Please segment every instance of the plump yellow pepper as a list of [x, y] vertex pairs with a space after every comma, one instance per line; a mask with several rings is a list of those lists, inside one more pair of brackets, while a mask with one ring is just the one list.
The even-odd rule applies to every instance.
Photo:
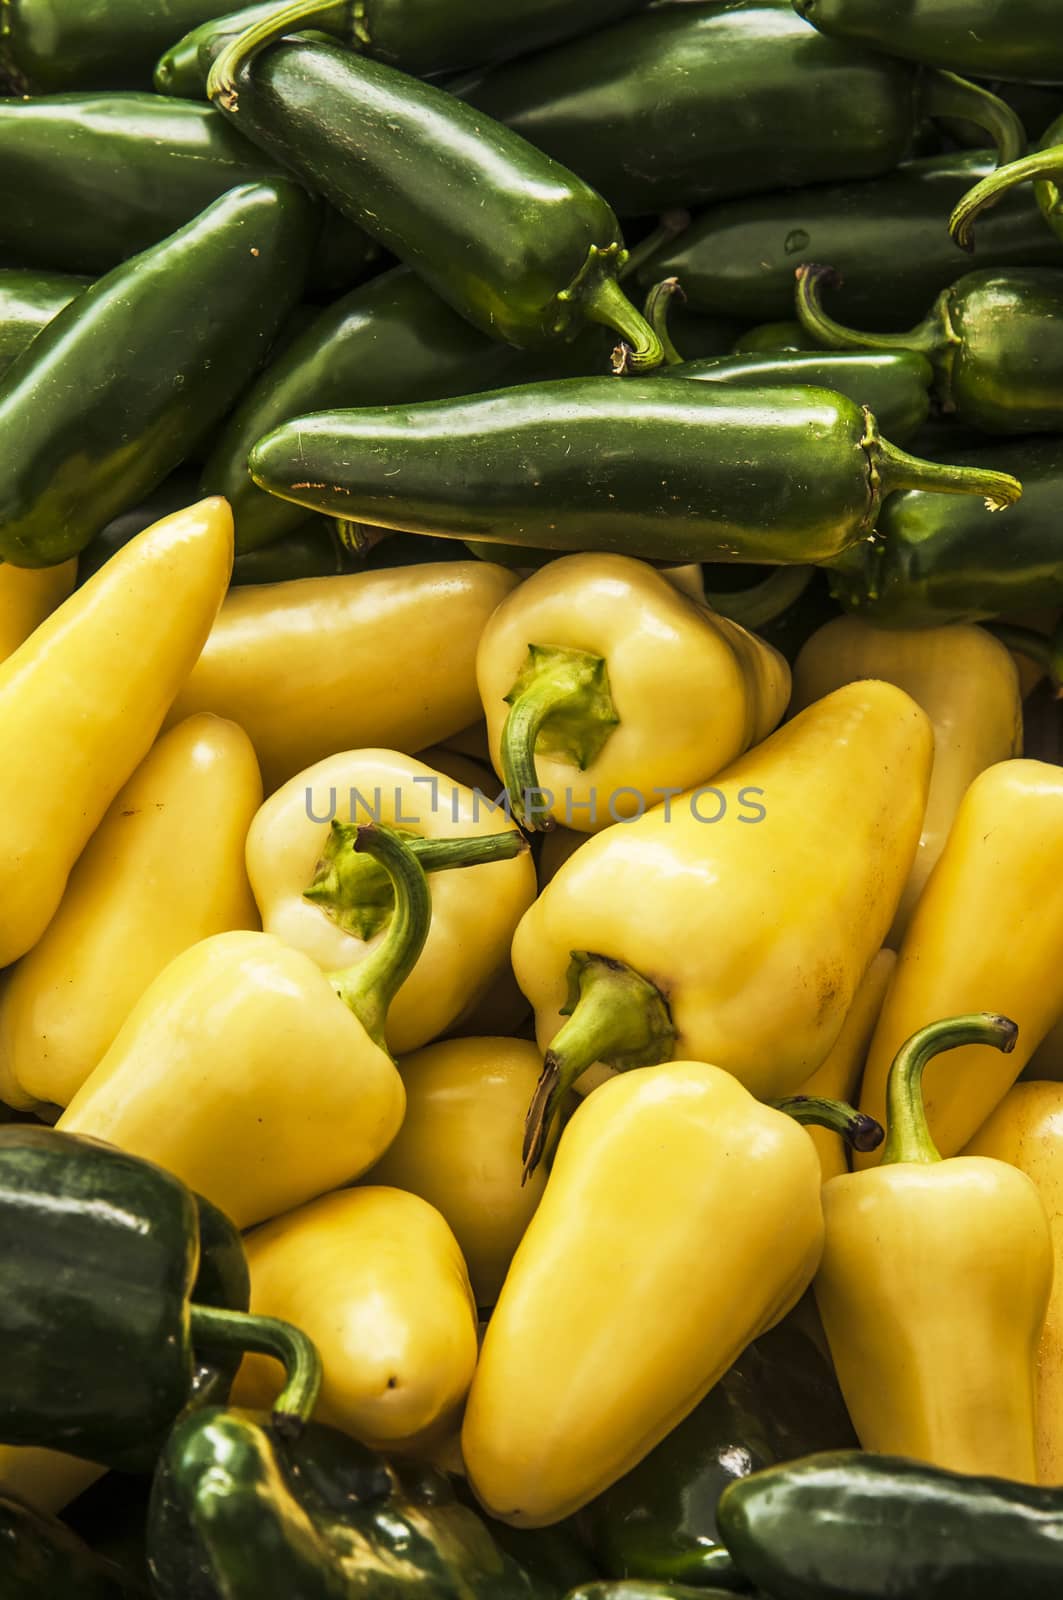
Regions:
[[335, 755], [298, 774], [265, 802], [252, 824], [247, 841], [247, 866], [264, 928], [327, 969], [354, 968], [377, 950], [391, 915], [363, 870], [372, 865], [352, 849], [357, 824], [372, 820], [408, 830], [410, 836], [442, 841], [506, 836], [519, 853], [462, 871], [439, 871], [432, 876], [432, 923], [421, 956], [390, 1006], [386, 1034], [388, 1046], [396, 1054], [416, 1049], [455, 1025], [506, 968], [514, 929], [536, 893], [534, 864], [515, 825], [483, 795], [454, 782], [415, 759], [391, 750], [367, 749]]
[[[1043, 1037], [1063, 1011], [1063, 896], [1054, 891], [1063, 871], [1063, 769], [1038, 761], [1014, 760], [992, 766], [975, 780], [960, 806], [949, 839], [912, 918], [873, 1039], [861, 1091], [861, 1109], [882, 1121], [890, 1063], [906, 1038], [936, 1019], [992, 1006], [1013, 1019], [1019, 1027], [1017, 1048], [1008, 1056], [974, 1043], [927, 1068], [924, 1091], [926, 1112], [934, 1142], [945, 1157], [957, 1154], [1000, 1102]], [[873, 1164], [874, 1156], [857, 1158], [855, 1165]]]
[[0, 668], [0, 968], [10, 964], [32, 947], [48, 925], [62, 897], [68, 874], [114, 797], [151, 746], [171, 702], [195, 662], [225, 593], [233, 558], [233, 523], [227, 501], [213, 497], [163, 520], [136, 537], [42, 623]]
[[187, 719], [159, 740], [118, 795], [74, 868], [60, 907], [39, 942], [8, 974], [0, 996], [0, 1098], [15, 1105], [44, 1100], [64, 1107], [109, 1049], [128, 1013], [149, 984], [178, 952], [217, 932], [259, 926], [244, 862], [246, 832], [261, 800], [261, 781], [251, 741], [235, 724], [207, 714]]
[[689, 598], [648, 564], [620, 555], [578, 554], [545, 564], [500, 604], [483, 631], [477, 658], [477, 674], [495, 769], [505, 780], [516, 813], [530, 826], [546, 829], [557, 823], [591, 834], [712, 777], [774, 728], [785, 710], [790, 688], [789, 666], [773, 647]]
[[461, 1445], [469, 1480], [488, 1512], [518, 1526], [545, 1526], [573, 1512], [630, 1469], [695, 1406], [750, 1341], [792, 1308], [814, 1274], [822, 1246], [821, 1177], [816, 1153], [803, 1131], [783, 1113], [758, 1103], [733, 1076], [711, 1065], [682, 1061], [629, 1072], [588, 1095], [561, 1136], [547, 1188], [514, 1258], [487, 1329], [465, 1416]]
[[414, 751], [468, 726], [480, 713], [475, 677], [475, 649], [488, 616], [517, 582], [515, 575], [494, 564], [472, 561], [439, 563], [233, 589], [227, 598], [201, 657], [173, 707], [171, 722], [197, 711], [212, 711], [244, 726], [256, 748], [267, 794], [311, 764], [337, 751], [377, 744]]
[[[246, 1239], [253, 1313], [295, 1321], [317, 1345], [324, 1373], [316, 1415], [376, 1448], [416, 1450], [451, 1431], [472, 1380], [477, 1357], [477, 1318], [466, 1266], [455, 1238], [441, 1214], [418, 1196], [387, 1187], [363, 1187], [325, 1196], [252, 1232]], [[245, 1356], [233, 1389], [233, 1404], [269, 1408], [277, 1389], [275, 1363], [260, 1356]]]
[[395, 1140], [370, 1174], [371, 1180], [419, 1194], [439, 1210], [454, 1231], [466, 1261], [478, 1306], [493, 1306], [511, 1259], [541, 1198], [547, 1175], [540, 1167], [522, 1187], [520, 1159], [524, 1117], [542, 1065], [536, 1045], [522, 1039], [477, 1037], [448, 1040], [407, 1056], [398, 1062], [408, 1096], [406, 1118]]
[[56, 1515], [106, 1473], [106, 1467], [50, 1449], [0, 1444], [0, 1494], [9, 1494], [48, 1515]]
[[991, 765], [1022, 753], [1022, 710], [1018, 669], [1008, 649], [985, 630], [969, 623], [917, 630], [880, 629], [858, 618], [846, 616], [827, 622], [804, 644], [794, 664], [792, 709], [798, 710], [845, 683], [865, 677], [882, 678], [903, 688], [928, 713], [934, 730], [935, 755], [920, 845], [888, 939], [890, 946], [898, 946], [931, 871], [940, 856], [963, 796], [976, 776]]
[[0, 562], [0, 663], [12, 654], [30, 635], [72, 592], [76, 578], [77, 562], [73, 559], [54, 567], [38, 569], [19, 568]]
[[1035, 1482], [1035, 1363], [1053, 1276], [1052, 1239], [1044, 1207], [1030, 1178], [1003, 1162], [970, 1155], [942, 1161], [930, 1137], [919, 1089], [923, 1068], [935, 1053], [977, 1042], [982, 1050], [1008, 1051], [1015, 1043], [1015, 1023], [990, 1013], [936, 1022], [917, 1032], [899, 1051], [889, 1074], [887, 1136], [879, 1167], [833, 1178], [822, 1189], [827, 1239], [814, 1289], [836, 1370], [857, 1435], [865, 1449], [908, 1457], [955, 1471]]
[[599, 1063], [584, 1089], [613, 1069], [678, 1057], [714, 1061], [765, 1099], [794, 1091], [818, 1068], [835, 1042], [864, 973], [883, 941], [908, 874], [921, 828], [932, 755], [932, 734], [927, 717], [904, 692], [883, 682], [851, 684], [817, 702], [720, 775], [711, 789], [682, 796], [587, 840], [559, 871], [517, 927], [512, 954], [517, 980], [535, 1007], [539, 1042], [548, 1054], [529, 1122], [527, 1161], [533, 1166], [560, 1095], [592, 1064]]

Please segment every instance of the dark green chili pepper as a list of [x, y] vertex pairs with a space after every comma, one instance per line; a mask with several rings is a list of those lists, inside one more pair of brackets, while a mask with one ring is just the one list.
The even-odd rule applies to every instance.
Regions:
[[[1063, 604], [1063, 438], [1037, 437], [992, 446], [993, 465], [1022, 476], [1023, 496], [1004, 522], [985, 516], [976, 504], [913, 490], [888, 499], [877, 520], [878, 540], [851, 547], [829, 569], [832, 592], [842, 606], [883, 627], [917, 627], [1023, 613]], [[973, 467], [990, 455], [984, 444], [979, 452], [957, 452], [950, 460]]]
[[1059, 117], [1046, 131], [1039, 150], [985, 175], [956, 204], [949, 221], [949, 232], [960, 248], [982, 254], [985, 242], [984, 234], [994, 226], [995, 218], [981, 225], [976, 244], [973, 232], [975, 222], [987, 211], [1006, 200], [1009, 206], [1014, 205], [1013, 191], [1027, 182], [1033, 181], [1033, 193], [1039, 212], [1058, 241], [1063, 241], [1063, 117]]
[[[656, 337], [616, 281], [627, 256], [615, 218], [606, 203], [586, 184], [508, 130], [443, 91], [386, 66], [326, 44], [285, 40], [247, 61], [247, 34], [214, 62], [208, 87], [238, 127], [420, 274], [452, 307], [488, 335], [526, 349], [574, 338], [590, 320], [614, 329], [626, 341], [624, 362], [636, 369], [656, 366], [663, 356]], [[238, 77], [238, 97], [229, 74]]]
[[839, 394], [811, 388], [744, 389], [684, 381], [669, 375], [618, 384], [605, 377], [537, 384], [451, 401], [316, 414], [284, 424], [257, 444], [250, 457], [251, 475], [261, 486], [314, 510], [413, 532], [559, 550], [611, 550], [662, 561], [704, 560], [804, 564], [826, 561], [871, 532], [883, 498], [902, 486], [976, 495], [1004, 506], [1022, 493], [1015, 480], [990, 471], [962, 471], [911, 458], [880, 437], [872, 415]]
[[[674, 1582], [639, 1579], [602, 1580], [586, 1583], [569, 1592], [564, 1600], [734, 1600], [735, 1591], [714, 1585], [708, 1588]], [[757, 1600], [744, 1584], [740, 1592], [750, 1600]]]
[[16, 269], [0, 269], [0, 378], [50, 321], [90, 284], [91, 279], [62, 274], [47, 274]]
[[942, 410], [964, 425], [992, 434], [1020, 434], [1063, 430], [1063, 271], [1039, 267], [1002, 272], [990, 269], [969, 273], [942, 292], [922, 323], [905, 333], [861, 333], [833, 320], [822, 308], [821, 289], [837, 280], [833, 268], [809, 264], [797, 269], [796, 309], [803, 327], [824, 346], [836, 349], [921, 352], [934, 368], [935, 393]]
[[96, 1555], [81, 1538], [57, 1519], [41, 1513], [6, 1495], [0, 1497], [0, 1591], [6, 1600], [45, 1600], [45, 1596], [61, 1600], [140, 1600], [147, 1592], [126, 1578], [118, 1567]]
[[753, 354], [769, 352], [795, 352], [820, 349], [818, 344], [797, 322], [782, 321], [761, 324], [750, 329], [734, 342], [730, 354]]
[[306, 194], [291, 183], [245, 185], [224, 195], [187, 226], [100, 279], [54, 319], [0, 381], [0, 556], [18, 566], [51, 566], [77, 553], [115, 516], [148, 494], [225, 414], [266, 353], [280, 323], [299, 298], [305, 274], [312, 210]]
[[943, 5], [940, 0], [793, 0], [795, 11], [826, 35], [904, 58], [978, 76], [1046, 84], [1063, 83], [1063, 37], [1057, 0], [1023, 0], [1020, 5], [1001, 0], [951, 0]]
[[[990, 152], [975, 151], [912, 161], [877, 180], [816, 186], [730, 202], [706, 212], [677, 240], [657, 253], [637, 276], [645, 283], [670, 274], [678, 276], [692, 308], [760, 320], [793, 317], [794, 268], [806, 262], [831, 262], [844, 280], [838, 295], [839, 315], [852, 321], [901, 330], [922, 315], [936, 294], [970, 270], [973, 262], [949, 240], [943, 220], [971, 186], [994, 170]], [[1000, 268], [1058, 264], [1059, 251], [1029, 196], [1011, 196], [980, 230], [974, 266]]]
[[5, 93], [52, 92], [77, 88], [117, 89], [127, 87], [148, 88], [155, 57], [177, 36], [211, 16], [216, 0], [138, 0], [132, 5], [116, 8], [112, 0], [6, 0], [0, 15], [0, 81]]
[[892, 170], [908, 153], [922, 118], [955, 114], [982, 127], [1005, 162], [1024, 152], [1026, 135], [1015, 112], [987, 91], [950, 74], [923, 71], [902, 62], [824, 39], [794, 14], [786, 0], [743, 0], [738, 4], [660, 5], [589, 37], [500, 67], [465, 92], [469, 102], [512, 128], [591, 183], [622, 217], [836, 179], [869, 177]]

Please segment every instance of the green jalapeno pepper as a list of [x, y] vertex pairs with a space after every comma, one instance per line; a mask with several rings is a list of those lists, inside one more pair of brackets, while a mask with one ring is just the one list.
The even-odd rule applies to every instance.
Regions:
[[310, 200], [296, 185], [281, 182], [242, 186], [223, 196], [186, 227], [100, 279], [54, 319], [0, 380], [0, 430], [6, 444], [0, 465], [0, 556], [16, 566], [49, 566], [75, 555], [114, 517], [153, 489], [225, 413], [263, 358], [282, 319], [300, 297], [306, 268]]
[[983, 77], [1046, 83], [1063, 83], [1063, 37], [1056, 0], [952, 0], [944, 6], [940, 0], [793, 0], [794, 10], [825, 35], [897, 56]]
[[47, 1516], [8, 1496], [0, 1496], [0, 1591], [6, 1600], [42, 1600], [48, 1596], [61, 1600], [142, 1600], [145, 1591], [128, 1580], [119, 1568], [96, 1555], [82, 1539], [57, 1519]]
[[993, 226], [996, 218], [981, 223], [976, 241], [974, 235], [974, 224], [983, 214], [1003, 201], [1014, 205], [1014, 190], [1032, 181], [1034, 198], [1041, 215], [1057, 241], [1063, 240], [1063, 116], [1049, 126], [1037, 151], [987, 174], [957, 201], [949, 221], [949, 232], [957, 244], [964, 250], [982, 252], [986, 234]]
[[50, 321], [89, 285], [90, 279], [62, 274], [46, 274], [15, 269], [0, 270], [0, 378]]
[[730, 353], [736, 355], [769, 352], [793, 352], [820, 349], [818, 343], [810, 337], [798, 322], [779, 321], [760, 324], [748, 330], [735, 341]]
[[832, 319], [822, 307], [821, 289], [835, 280], [834, 268], [808, 264], [797, 269], [796, 309], [803, 327], [824, 346], [837, 349], [921, 351], [934, 368], [936, 397], [944, 413], [954, 414], [961, 424], [992, 434], [1023, 434], [1063, 429], [1063, 271], [1046, 268], [1017, 269], [1007, 273], [988, 269], [967, 274], [943, 291], [921, 324], [903, 334], [859, 332]]
[[616, 220], [606, 203], [586, 184], [512, 133], [441, 90], [386, 66], [320, 42], [282, 41], [257, 56], [253, 30], [222, 52], [212, 68], [208, 89], [237, 126], [416, 271], [458, 312], [491, 337], [525, 348], [547, 347], [555, 340], [572, 340], [589, 321], [615, 329], [625, 342], [623, 363], [637, 369], [657, 365], [664, 356], [657, 337], [620, 288], [616, 275], [627, 258]]
[[1063, 1534], [1063, 1493], [996, 1478], [961, 1475], [905, 1459], [856, 1451], [819, 1454], [763, 1471], [729, 1486], [721, 1497], [717, 1515], [723, 1537], [741, 1570], [777, 1600], [936, 1600], [1001, 1600], [1004, 1595], [1027, 1600], [1055, 1600], [1059, 1583], [1059, 1552]]
[[215, 0], [135, 0], [134, 4], [116, 8], [112, 0], [6, 0], [0, 18], [0, 85], [5, 93], [53, 92], [75, 88], [116, 89], [126, 87], [149, 87], [154, 58], [178, 35], [211, 16]]
[[813, 388], [740, 389], [661, 376], [617, 384], [610, 378], [569, 379], [448, 401], [317, 414], [288, 422], [257, 443], [249, 458], [252, 477], [261, 486], [312, 509], [377, 525], [448, 537], [561, 550], [613, 550], [655, 560], [809, 564], [829, 559], [871, 532], [883, 498], [902, 486], [973, 495], [1004, 506], [1022, 492], [1015, 480], [993, 472], [952, 469], [908, 456], [880, 437], [872, 415], [839, 394]]
[[623, 217], [835, 179], [865, 178], [889, 171], [908, 155], [918, 125], [926, 117], [951, 114], [973, 120], [997, 146], [1002, 161], [1012, 160], [1025, 149], [1025, 133], [1015, 112], [986, 90], [950, 75], [913, 69], [909, 64], [826, 40], [795, 15], [786, 0], [744, 0], [736, 5], [688, 4], [658, 6], [584, 39], [502, 66], [464, 92], [470, 103], [504, 123], [587, 179]]
[[[634, 1579], [630, 1580], [603, 1580], [586, 1583], [569, 1592], [564, 1600], [734, 1600], [734, 1591], [713, 1585], [709, 1588], [664, 1581]], [[741, 1591], [748, 1600], [757, 1600], [744, 1584]]]

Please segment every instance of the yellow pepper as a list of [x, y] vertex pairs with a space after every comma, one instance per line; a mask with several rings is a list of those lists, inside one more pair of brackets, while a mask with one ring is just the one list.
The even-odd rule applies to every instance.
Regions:
[[12, 654], [30, 635], [72, 592], [76, 578], [77, 560], [73, 559], [54, 567], [35, 569], [14, 567], [0, 562], [0, 663]]
[[[387, 1187], [364, 1187], [329, 1195], [253, 1231], [246, 1239], [253, 1313], [295, 1321], [315, 1343], [322, 1358], [322, 1385], [315, 1415], [372, 1446], [389, 1450], [417, 1449], [451, 1431], [469, 1387], [477, 1359], [477, 1319], [466, 1267], [455, 1237], [439, 1212], [418, 1196]], [[233, 1403], [268, 1409], [276, 1392], [276, 1364], [260, 1356], [246, 1356], [233, 1389]]]
[[505, 781], [515, 811], [527, 825], [547, 830], [556, 823], [591, 834], [708, 779], [769, 733], [785, 712], [790, 686], [789, 666], [773, 647], [686, 596], [650, 565], [621, 555], [576, 554], [546, 564], [500, 604], [483, 631], [477, 658], [477, 674], [495, 769]]
[[964, 623], [919, 630], [880, 629], [856, 617], [839, 617], [823, 625], [803, 646], [794, 664], [793, 709], [798, 710], [841, 685], [865, 677], [882, 678], [903, 688], [928, 713], [934, 730], [935, 753], [926, 812], [918, 851], [887, 942], [897, 947], [932, 869], [940, 856], [963, 796], [976, 776], [991, 765], [1022, 753], [1022, 710], [1018, 669], [1007, 648], [984, 629]]
[[118, 795], [73, 870], [61, 905], [39, 942], [9, 973], [0, 996], [0, 1098], [15, 1106], [38, 1100], [65, 1106], [109, 1049], [128, 1013], [150, 983], [176, 954], [214, 933], [259, 925], [243, 859], [247, 830], [261, 800], [261, 781], [253, 749], [244, 732], [232, 723], [203, 714], [186, 720], [159, 740]]
[[1053, 1278], [1052, 1240], [1046, 1211], [1030, 1178], [1003, 1162], [972, 1155], [942, 1160], [931, 1138], [919, 1089], [923, 1068], [936, 1053], [971, 1044], [1006, 1052], [1014, 1046], [1016, 1026], [1006, 1018], [983, 1013], [935, 1022], [917, 1032], [899, 1051], [889, 1073], [887, 1135], [879, 1167], [833, 1178], [822, 1188], [826, 1239], [814, 1289], [841, 1388], [861, 1444], [867, 1450], [909, 1457], [951, 1470], [1035, 1482], [1035, 1361]]
[[116, 794], [146, 754], [173, 699], [198, 656], [226, 589], [233, 559], [233, 525], [228, 503], [215, 497], [162, 520], [132, 540], [35, 630], [0, 667], [0, 965], [7, 966], [35, 945], [60, 903], [70, 870]]
[[1036, 1187], [1049, 1218], [1055, 1266], [1052, 1290], [1037, 1359], [1036, 1452], [1039, 1482], [1055, 1485], [1063, 1484], [1063, 1084], [1051, 1082], [1017, 1083], [964, 1150], [964, 1156], [986, 1157], [1005, 1162], [1026, 1174]]
[[[975, 1043], [928, 1068], [923, 1092], [933, 1141], [947, 1158], [961, 1150], [1005, 1095], [1040, 1041], [1063, 1011], [1063, 897], [1054, 890], [1063, 869], [1063, 768], [1020, 758], [991, 767], [974, 781], [961, 805], [944, 850], [912, 918], [872, 1042], [861, 1092], [860, 1107], [881, 1122], [891, 1061], [906, 1038], [936, 1019], [992, 1006], [1013, 1019], [1019, 1028], [1017, 1048], [1007, 1056]], [[856, 1165], [872, 1164], [872, 1157], [858, 1159]]]
[[593, 1064], [585, 1089], [600, 1081], [606, 1069], [645, 1065], [676, 1056], [715, 1062], [764, 1099], [794, 1091], [818, 1068], [834, 1044], [864, 973], [883, 941], [908, 874], [921, 828], [932, 755], [932, 734], [927, 717], [902, 690], [871, 680], [845, 687], [817, 702], [728, 769], [709, 790], [687, 794], [587, 840], [559, 871], [518, 925], [511, 954], [518, 982], [535, 1007], [539, 1042], [548, 1054], [529, 1121], [526, 1159], [533, 1168], [560, 1095]]
[[376, 744], [414, 751], [468, 726], [480, 713], [475, 677], [475, 649], [488, 616], [517, 582], [515, 575], [496, 565], [473, 560], [430, 564], [232, 589], [197, 664], [172, 709], [171, 722], [198, 711], [212, 711], [244, 726], [257, 750], [267, 794], [312, 763], [338, 751]]
[[535, 868], [518, 829], [489, 800], [414, 759], [390, 750], [368, 749], [337, 754], [298, 774], [267, 800], [253, 821], [247, 840], [248, 872], [265, 928], [327, 969], [352, 968], [373, 957], [389, 921], [386, 880], [366, 880], [369, 863], [353, 849], [357, 823], [372, 820], [408, 830], [408, 835], [441, 842], [501, 838], [509, 856], [462, 871], [439, 871], [433, 876], [431, 925], [422, 953], [390, 1007], [386, 1035], [389, 1049], [396, 1054], [418, 1048], [459, 1022], [506, 968], [514, 929], [535, 895]]
[[512, 1256], [541, 1198], [547, 1175], [542, 1167], [522, 1187], [520, 1156], [524, 1116], [542, 1065], [536, 1045], [522, 1039], [474, 1037], [441, 1042], [399, 1060], [407, 1098], [406, 1118], [395, 1140], [370, 1174], [371, 1180], [418, 1194], [438, 1209], [453, 1230], [466, 1261], [478, 1306], [493, 1306]]
[[[797, 1092], [803, 1096], [851, 1101], [857, 1094], [869, 1047], [896, 961], [894, 951], [883, 949], [874, 958], [857, 990], [837, 1039], [821, 1066]], [[810, 1126], [807, 1131], [817, 1149], [824, 1182], [849, 1170], [845, 1141], [839, 1134], [826, 1127]]]
[[96, 1463], [46, 1448], [0, 1444], [0, 1494], [9, 1494], [48, 1515], [56, 1515], [106, 1473], [106, 1468]]

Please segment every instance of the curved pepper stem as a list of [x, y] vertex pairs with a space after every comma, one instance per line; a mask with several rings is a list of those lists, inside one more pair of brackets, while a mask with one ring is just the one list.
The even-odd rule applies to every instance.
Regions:
[[657, 334], [627, 296], [614, 275], [601, 269], [605, 263], [616, 261], [616, 270], [622, 270], [628, 255], [612, 246], [601, 248], [592, 244], [585, 265], [567, 289], [560, 291], [557, 300], [577, 302], [587, 320], [609, 327], [620, 335], [620, 342], [612, 353], [613, 372], [618, 375], [651, 370], [662, 363], [665, 353]]
[[923, 322], [907, 333], [866, 333], [852, 329], [836, 321], [827, 314], [822, 305], [822, 290], [840, 287], [843, 280], [832, 266], [816, 263], [805, 263], [795, 269], [796, 286], [795, 299], [796, 314], [801, 327], [822, 346], [835, 349], [915, 351], [924, 355], [936, 366], [945, 355], [950, 343], [950, 330], [943, 304], [944, 295], [940, 296]]
[[568, 1018], [550, 1044], [526, 1120], [522, 1152], [523, 1162], [522, 1182], [526, 1182], [541, 1161], [550, 1130], [564, 1096], [586, 1069], [599, 1060], [618, 1071], [659, 1064], [672, 1058], [676, 1034], [665, 999], [657, 988], [624, 963], [587, 951], [573, 951], [567, 975], [568, 995], [560, 1013]]
[[851, 1148], [863, 1152], [874, 1150], [882, 1144], [885, 1135], [882, 1126], [875, 1119], [844, 1102], [820, 1097], [797, 1095], [769, 1101], [770, 1105], [803, 1125], [813, 1125], [826, 1128], [840, 1135]]
[[606, 661], [586, 651], [533, 645], [505, 701], [510, 707], [501, 737], [502, 774], [514, 817], [528, 830], [550, 831], [555, 824], [548, 807], [533, 805], [531, 797], [546, 798], [539, 784], [535, 760], [536, 750], [558, 757], [584, 771], [597, 757], [620, 720], [611, 696]]
[[317, 1347], [300, 1328], [279, 1319], [211, 1307], [192, 1305], [190, 1309], [190, 1332], [193, 1345], [198, 1348], [248, 1351], [274, 1357], [284, 1366], [285, 1383], [273, 1406], [271, 1420], [273, 1426], [288, 1436], [295, 1436], [309, 1419], [317, 1400], [322, 1380], [322, 1363]]
[[655, 332], [662, 346], [665, 364], [673, 366], [683, 364], [684, 359], [675, 348], [668, 329], [668, 315], [672, 298], [677, 297], [682, 304], [687, 299], [678, 279], [673, 276], [660, 281], [651, 287], [644, 303], [643, 314]]
[[991, 621], [982, 625], [1007, 647], [1012, 653], [1021, 654], [1043, 669], [1051, 684], [1057, 699], [1063, 699], [1063, 627], [1059, 627], [1052, 635], [1042, 633], [1032, 628], [1015, 624]]
[[1022, 484], [1008, 474], [981, 468], [953, 466], [912, 456], [878, 436], [871, 414], [864, 409], [869, 428], [863, 442], [867, 452], [871, 473], [880, 498], [901, 489], [919, 489], [934, 493], [982, 496], [989, 512], [1002, 511], [1022, 497]]
[[238, 111], [238, 95], [235, 81], [238, 74], [262, 50], [286, 34], [311, 28], [340, 38], [352, 49], [365, 42], [351, 22], [352, 0], [333, 0], [332, 4], [319, 0], [293, 0], [290, 4], [278, 7], [273, 13], [258, 20], [226, 45], [211, 67], [206, 86], [207, 98], [230, 112]]
[[990, 1013], [974, 1013], [942, 1020], [920, 1029], [901, 1046], [890, 1068], [886, 1090], [887, 1134], [881, 1165], [901, 1163], [936, 1163], [942, 1159], [933, 1141], [928, 1124], [921, 1085], [925, 1067], [934, 1056], [947, 1050], [973, 1044], [990, 1046], [1009, 1054], [1014, 1048], [1018, 1033], [1017, 1023], [1001, 1015]]
[[925, 116], [937, 118], [957, 118], [971, 122], [988, 134], [997, 151], [999, 165], [1012, 163], [1022, 156], [1026, 148], [1026, 132], [1021, 120], [1011, 106], [987, 89], [949, 71], [934, 70], [923, 73], [920, 83], [920, 108]]
[[783, 614], [806, 591], [815, 570], [812, 566], [782, 566], [756, 584], [737, 591], [706, 592], [706, 604], [716, 613], [750, 630], [761, 628]]
[[981, 214], [997, 204], [1016, 188], [1029, 181], [1050, 181], [1063, 184], [1063, 145], [1055, 145], [1010, 162], [973, 186], [958, 202], [949, 219], [948, 230], [955, 243], [970, 253], [974, 248], [973, 227]]

